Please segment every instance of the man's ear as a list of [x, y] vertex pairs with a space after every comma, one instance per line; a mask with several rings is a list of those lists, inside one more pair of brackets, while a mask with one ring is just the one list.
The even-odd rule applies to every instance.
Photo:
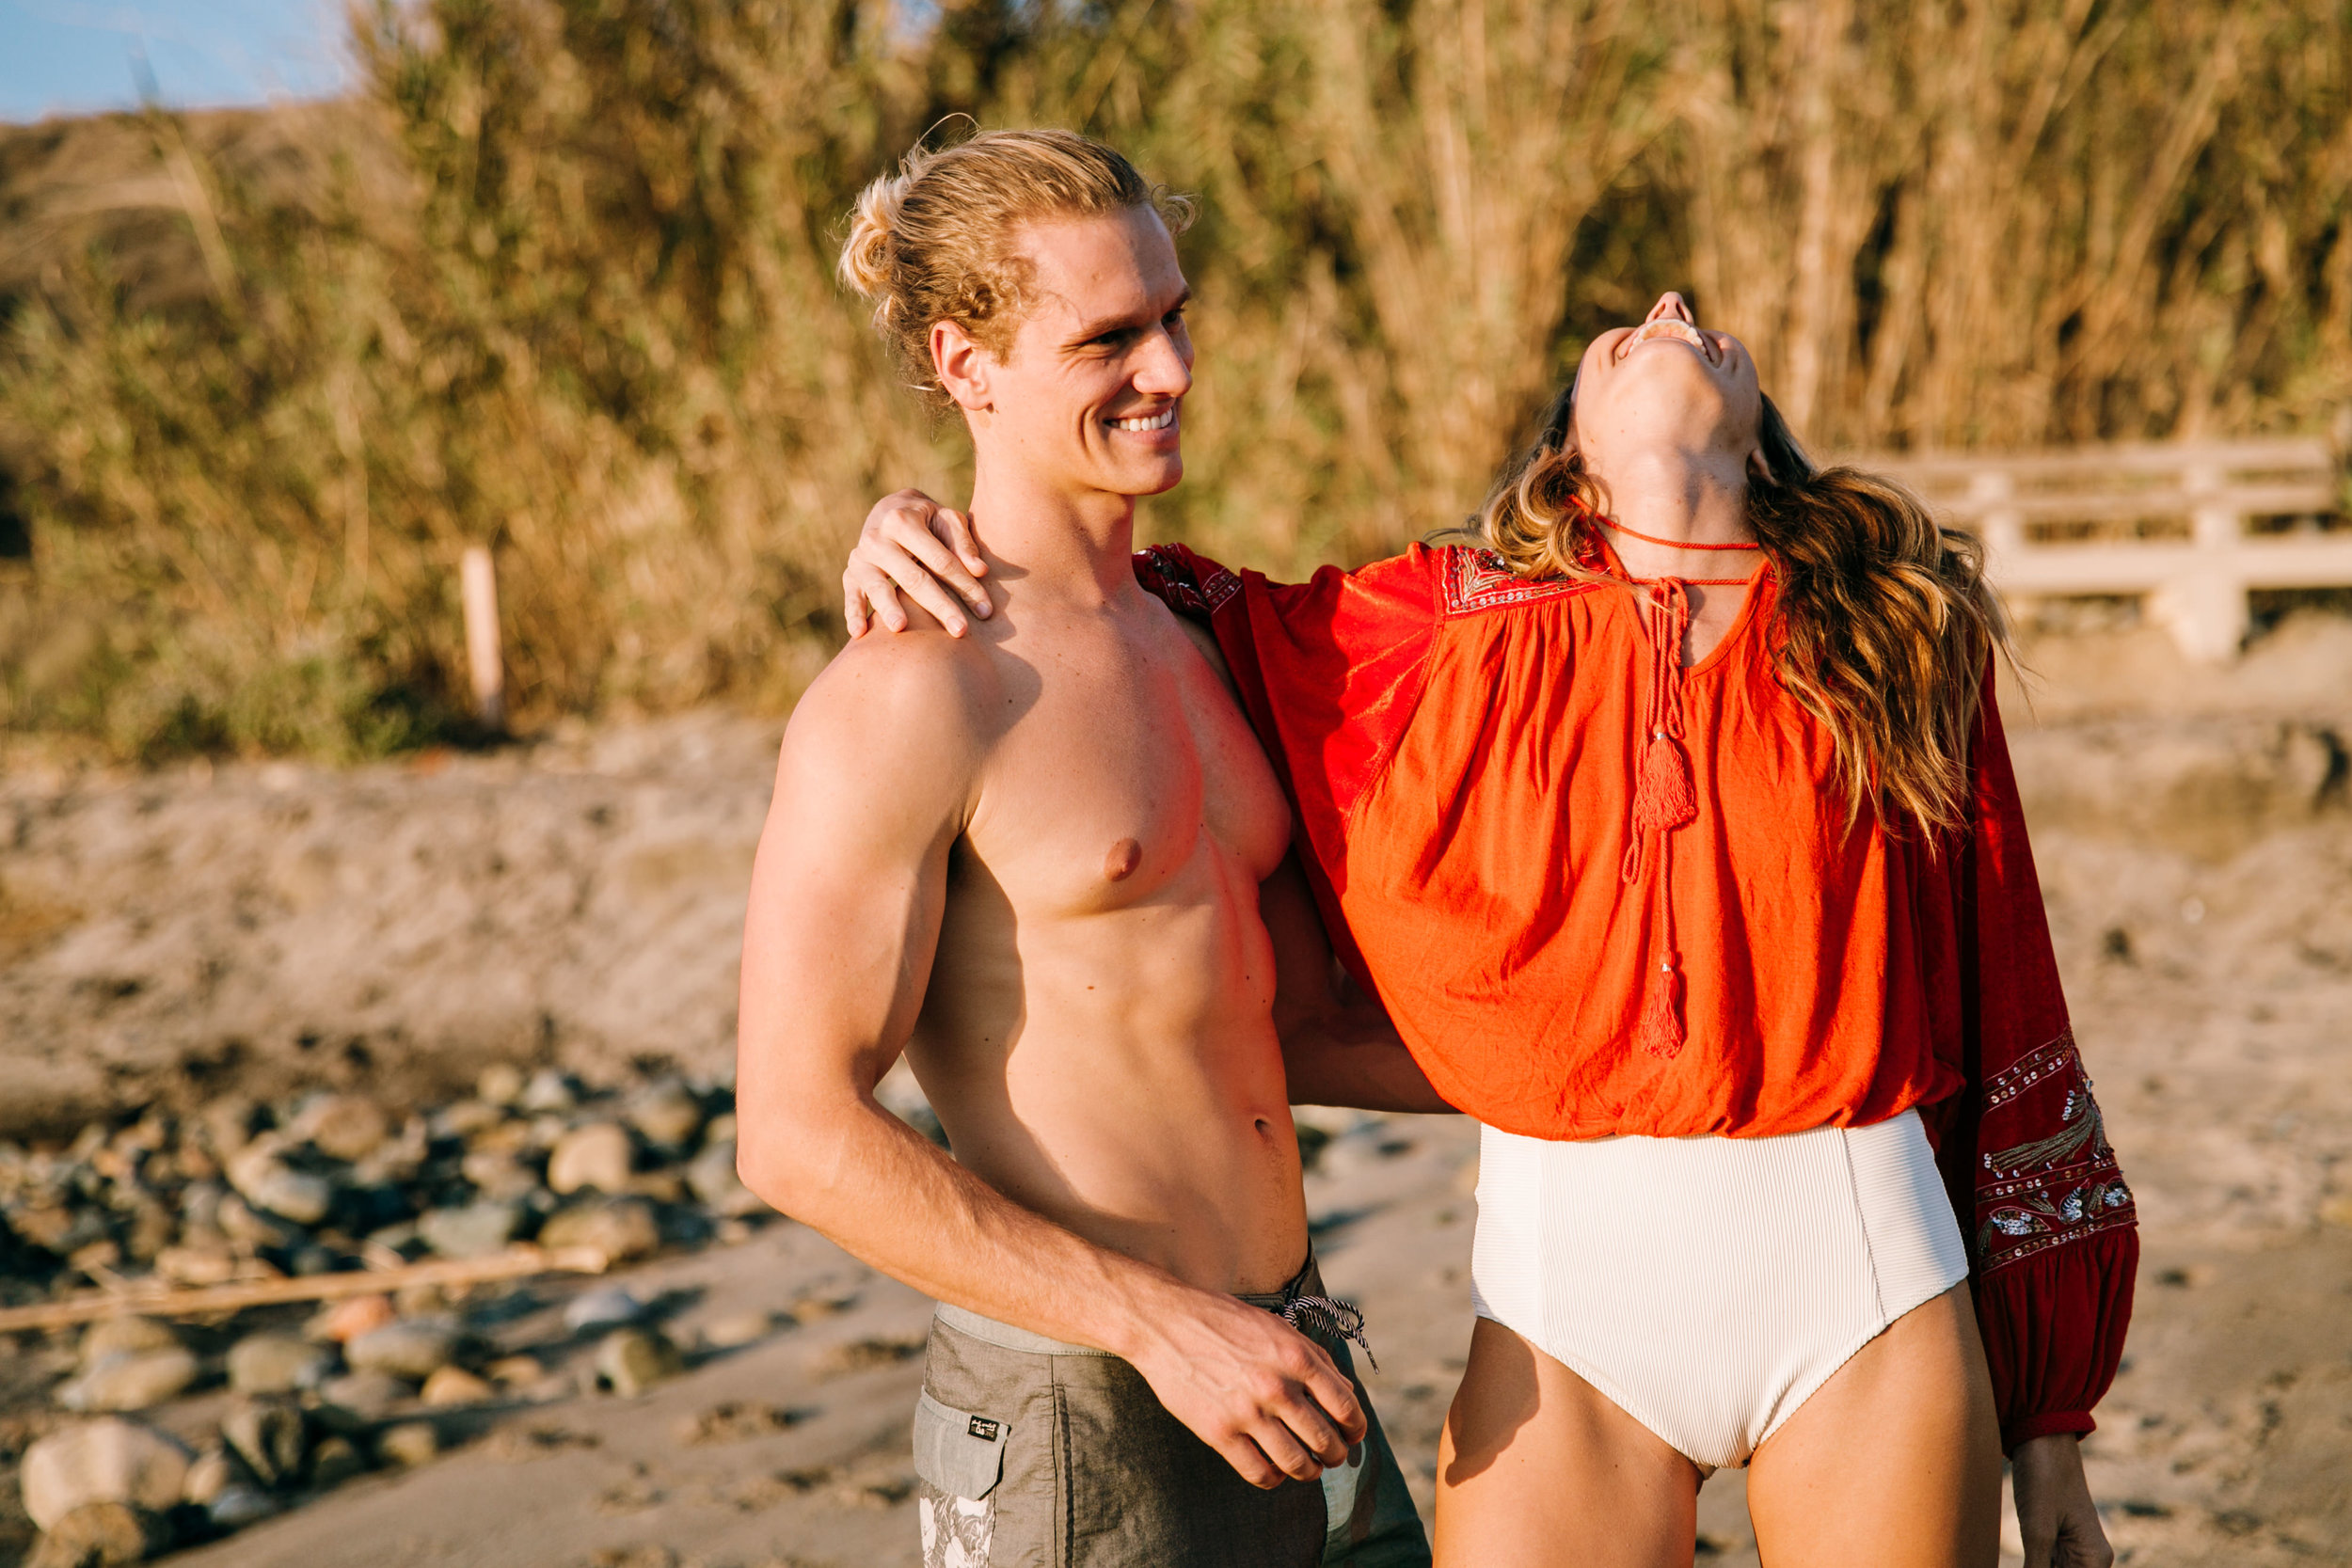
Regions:
[[996, 364], [994, 356], [974, 340], [960, 323], [940, 320], [931, 325], [929, 344], [937, 375], [949, 396], [965, 411], [976, 412], [993, 409], [991, 374]]

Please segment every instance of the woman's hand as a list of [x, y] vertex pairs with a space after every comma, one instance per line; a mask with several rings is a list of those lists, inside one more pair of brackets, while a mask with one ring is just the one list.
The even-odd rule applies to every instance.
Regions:
[[2085, 1477], [2076, 1435], [2062, 1433], [2034, 1438], [2019, 1446], [2011, 1456], [2011, 1479], [2026, 1568], [2109, 1568], [2115, 1560]]
[[869, 512], [844, 572], [845, 617], [851, 639], [862, 636], [876, 620], [893, 631], [906, 631], [909, 622], [897, 594], [902, 591], [936, 618], [950, 635], [961, 637], [968, 628], [964, 607], [982, 619], [993, 614], [988, 590], [977, 580], [988, 572], [967, 515], [941, 506], [920, 491], [904, 489], [884, 498]]

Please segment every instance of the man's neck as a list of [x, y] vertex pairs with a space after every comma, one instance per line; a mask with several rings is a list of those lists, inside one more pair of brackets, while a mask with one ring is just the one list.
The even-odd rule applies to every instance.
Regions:
[[1134, 498], [1099, 490], [1076, 491], [1036, 481], [1022, 472], [992, 467], [983, 458], [977, 475], [969, 509], [975, 531], [992, 563], [991, 582], [1001, 584], [1009, 599], [1056, 600], [1081, 609], [1100, 610], [1139, 592], [1133, 577]]
[[[1677, 451], [1646, 454], [1619, 465], [1604, 478], [1611, 520], [1654, 539], [1702, 545], [1752, 544], [1755, 536], [1747, 516], [1747, 480], [1743, 461], [1730, 453]], [[1637, 577], [1692, 575], [1693, 564], [1714, 554], [1647, 542], [1616, 532], [1610, 539], [1629, 571]]]

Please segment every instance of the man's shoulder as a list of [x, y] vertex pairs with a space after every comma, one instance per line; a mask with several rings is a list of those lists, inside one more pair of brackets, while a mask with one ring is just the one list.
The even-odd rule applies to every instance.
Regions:
[[932, 748], [945, 741], [979, 739], [987, 727], [984, 716], [1002, 705], [1003, 680], [990, 650], [973, 638], [956, 638], [936, 630], [914, 629], [904, 632], [871, 631], [847, 644], [812, 681], [795, 706], [792, 726], [852, 732], [887, 741], [892, 736]]

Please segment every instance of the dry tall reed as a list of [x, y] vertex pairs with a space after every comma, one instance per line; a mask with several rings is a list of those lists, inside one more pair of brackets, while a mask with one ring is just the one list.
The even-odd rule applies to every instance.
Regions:
[[[1769, 384], [1816, 446], [1997, 444], [2317, 424], [2352, 386], [2352, 18], [2328, 0], [2180, 8], [2149, 0], [1104, 0], [1087, 7], [969, 0], [917, 16], [851, 0], [378, 0], [354, 19], [367, 91], [317, 124], [273, 161], [238, 158], [203, 117], [149, 116], [116, 127], [125, 156], [83, 189], [43, 184], [0, 268], [16, 306], [0, 365], [0, 449], [33, 545], [29, 563], [0, 562], [0, 727], [79, 735], [117, 756], [226, 749], [358, 756], [464, 732], [455, 561], [469, 543], [498, 554], [518, 720], [709, 699], [786, 702], [828, 648], [834, 559], [872, 494], [905, 482], [954, 493], [961, 439], [930, 424], [827, 272], [837, 224], [856, 186], [946, 114], [1102, 134], [1204, 204], [1184, 253], [1200, 298], [1187, 484], [1150, 508], [1149, 529], [1281, 571], [1366, 556], [1463, 515], [1589, 334], [1675, 285], [1760, 351]], [[169, 220], [179, 260], [99, 238], [75, 214], [142, 203]]]

